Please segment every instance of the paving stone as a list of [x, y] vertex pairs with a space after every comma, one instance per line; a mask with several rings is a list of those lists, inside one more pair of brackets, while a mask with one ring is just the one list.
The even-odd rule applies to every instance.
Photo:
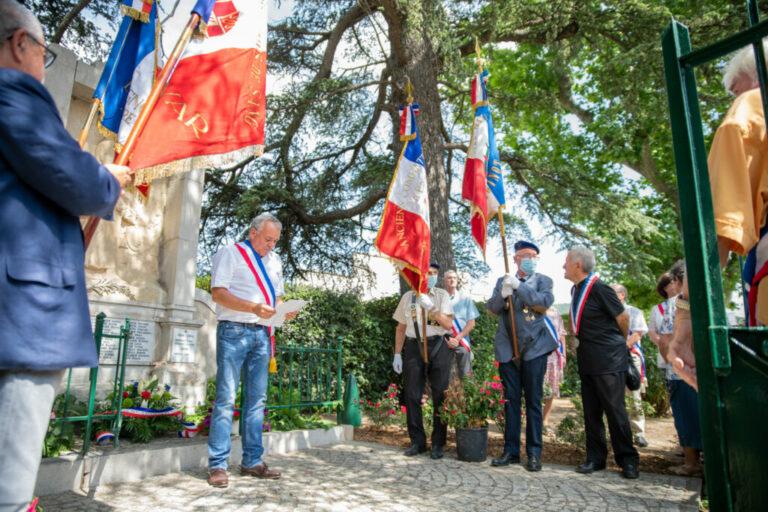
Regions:
[[603, 471], [588, 475], [575, 474], [573, 467], [545, 465], [541, 472], [529, 473], [520, 464], [496, 469], [489, 463], [469, 463], [456, 460], [454, 454], [447, 454], [444, 459], [433, 461], [428, 456], [404, 457], [399, 449], [367, 443], [348, 442], [269, 457], [269, 465], [283, 473], [283, 479], [267, 481], [240, 475], [238, 466], [231, 472], [229, 489], [215, 489], [207, 485], [207, 471], [202, 469], [148, 478], [141, 482], [100, 486], [87, 494], [72, 492], [42, 497], [39, 504], [48, 512], [102, 512], [124, 510], [135, 512], [215, 511], [234, 512], [298, 511], [317, 512], [348, 511], [357, 512], [445, 510], [450, 511], [542, 511], [563, 512], [567, 510], [594, 511], [696, 511], [700, 480], [666, 475], [641, 474], [639, 480], [625, 480], [616, 471]]

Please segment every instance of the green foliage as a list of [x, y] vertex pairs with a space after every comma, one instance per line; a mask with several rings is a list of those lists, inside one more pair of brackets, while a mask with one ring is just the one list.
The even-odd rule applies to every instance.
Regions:
[[489, 419], [500, 421], [503, 417], [503, 405], [505, 401], [503, 397], [503, 390], [499, 376], [492, 380], [478, 383], [472, 376], [462, 380], [454, 379], [445, 393], [445, 400], [443, 404], [443, 410], [438, 412], [441, 420], [449, 426], [456, 428], [478, 428], [487, 427]]
[[205, 275], [200, 275], [196, 276], [195, 283], [195, 287], [201, 289], [210, 293], [211, 291], [211, 277], [210, 273]]
[[[43, 444], [43, 457], [55, 457], [59, 455], [63, 452], [71, 450], [74, 446], [76, 436], [82, 434], [82, 429], [80, 424], [74, 423], [62, 419], [66, 417], [77, 416], [82, 416], [87, 414], [87, 404], [78, 400], [72, 394], [67, 398], [66, 394], [58, 394], [55, 399], [52, 408], [51, 420]], [[58, 421], [52, 420], [57, 417]]]
[[572, 397], [571, 400], [576, 410], [566, 415], [557, 426], [556, 432], [559, 439], [566, 443], [576, 447], [581, 448], [586, 445], [586, 437], [584, 421], [583, 405], [581, 399], [582, 398]]
[[[266, 411], [267, 415], [263, 430], [270, 431], [286, 431], [302, 429], [309, 429], [322, 428], [327, 430], [335, 425], [335, 424], [323, 419], [318, 408], [314, 407], [309, 415], [303, 414], [300, 408], [293, 407], [279, 408], [272, 407]], [[271, 405], [276, 404], [284, 406], [294, 403], [300, 403], [300, 395], [298, 389], [293, 389], [290, 394], [285, 392], [280, 396], [278, 387], [271, 384], [268, 394], [268, 399], [267, 403]]]
[[360, 403], [365, 413], [375, 426], [379, 428], [392, 425], [401, 425], [405, 421], [404, 406], [400, 406], [400, 388], [393, 382], [379, 399], [371, 400], [367, 400], [361, 399]]

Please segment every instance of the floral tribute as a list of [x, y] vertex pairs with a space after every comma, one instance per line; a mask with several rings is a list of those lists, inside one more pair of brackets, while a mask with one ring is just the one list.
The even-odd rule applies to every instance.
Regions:
[[446, 391], [440, 418], [444, 422], [449, 426], [456, 428], [478, 428], [487, 427], [489, 418], [498, 421], [503, 420], [503, 405], [505, 401], [503, 397], [503, 389], [499, 376], [494, 376], [492, 380], [480, 383], [469, 377], [463, 381], [455, 379]]

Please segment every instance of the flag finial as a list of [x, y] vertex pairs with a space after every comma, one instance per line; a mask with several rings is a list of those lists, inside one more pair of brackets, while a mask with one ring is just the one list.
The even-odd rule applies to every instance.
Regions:
[[413, 93], [415, 89], [414, 88], [409, 77], [406, 74], [407, 83], [405, 89], [406, 95], [407, 93], [407, 98], [406, 100], [408, 104], [412, 104], [414, 100]]
[[478, 68], [478, 73], [482, 73], [483, 69], [484, 61], [481, 54], [481, 50], [477, 36], [473, 36], [475, 37], [475, 44], [476, 60]]

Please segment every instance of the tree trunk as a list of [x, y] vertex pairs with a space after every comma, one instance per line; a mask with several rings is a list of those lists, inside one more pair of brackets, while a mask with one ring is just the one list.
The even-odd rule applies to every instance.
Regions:
[[[441, 121], [440, 98], [438, 86], [439, 60], [423, 26], [411, 26], [403, 13], [385, 5], [392, 49], [390, 65], [394, 82], [392, 102], [396, 105], [404, 105], [406, 100], [405, 86], [409, 77], [414, 88], [414, 101], [419, 104], [419, 114], [416, 118], [426, 168], [430, 206], [431, 259], [441, 265], [441, 274], [447, 270], [455, 268], [455, 264], [449, 215], [449, 196], [448, 181], [444, 164], [443, 143], [441, 131]], [[399, 119], [393, 114], [393, 147], [396, 155], [400, 154], [403, 144], [399, 140]], [[436, 15], [434, 2], [428, 0], [421, 2], [420, 9], [424, 18]]]

